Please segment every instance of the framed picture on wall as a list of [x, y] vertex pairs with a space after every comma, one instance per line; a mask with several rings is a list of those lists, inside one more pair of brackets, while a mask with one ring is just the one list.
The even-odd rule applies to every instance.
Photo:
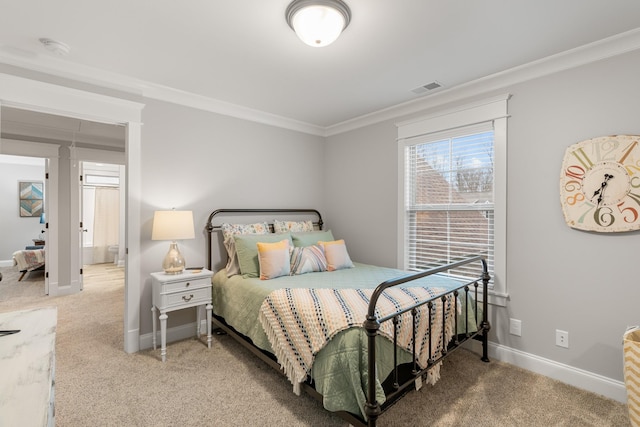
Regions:
[[19, 208], [21, 217], [39, 217], [43, 212], [44, 205], [43, 204], [43, 181], [19, 181]]

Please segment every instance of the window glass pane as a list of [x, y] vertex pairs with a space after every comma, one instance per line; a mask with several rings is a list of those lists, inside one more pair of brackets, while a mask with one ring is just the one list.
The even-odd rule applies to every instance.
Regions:
[[[490, 269], [493, 265], [494, 221], [494, 156], [493, 131], [486, 131], [460, 136], [459, 129], [455, 137], [423, 142], [408, 146], [406, 150], [406, 185], [408, 206], [406, 211], [408, 267], [413, 270], [421, 270], [437, 264], [452, 262], [467, 256], [479, 254], [486, 256]], [[482, 271], [479, 263], [462, 267], [449, 273], [461, 277], [477, 277]]]

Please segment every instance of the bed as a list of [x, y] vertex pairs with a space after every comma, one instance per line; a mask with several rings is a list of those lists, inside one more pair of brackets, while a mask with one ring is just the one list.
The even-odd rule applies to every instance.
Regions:
[[45, 263], [45, 249], [42, 248], [38, 249], [29, 249], [17, 251], [13, 253], [13, 264], [18, 266], [18, 269], [21, 275], [17, 281], [21, 281], [28, 272], [44, 269]]
[[[441, 361], [468, 340], [477, 339], [483, 343], [482, 361], [488, 361], [487, 337], [489, 329], [486, 298], [479, 304], [479, 293], [487, 295], [489, 277], [486, 263], [480, 255], [414, 273], [350, 261], [344, 240], [334, 240], [330, 230], [323, 230], [323, 219], [315, 209], [217, 209], [210, 214], [206, 227], [208, 238], [208, 269], [217, 271], [212, 278], [213, 326], [229, 334], [289, 379], [296, 395], [303, 390], [321, 401], [326, 409], [335, 412], [351, 424], [375, 426], [379, 416], [408, 392], [439, 380]], [[482, 273], [474, 280], [454, 280], [442, 273], [476, 263]], [[269, 220], [252, 224], [253, 229], [244, 233], [230, 227], [225, 217], [237, 221], [244, 216], [260, 216]], [[227, 254], [224, 268], [214, 268], [213, 251]], [[278, 221], [275, 217], [293, 218], [301, 215], [312, 216], [313, 220]], [[289, 267], [281, 271], [284, 256]], [[296, 229], [302, 223], [307, 229]]]

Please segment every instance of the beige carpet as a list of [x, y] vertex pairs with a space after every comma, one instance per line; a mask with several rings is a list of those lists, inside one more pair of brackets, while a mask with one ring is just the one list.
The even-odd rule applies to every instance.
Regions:
[[[121, 282], [108, 280], [108, 284], [88, 283], [80, 294], [54, 298], [43, 296], [16, 296], [0, 302], [0, 312], [52, 304], [58, 307], [56, 386], [56, 426], [346, 426], [345, 422], [322, 408], [320, 404], [307, 395], [295, 396], [287, 380], [260, 361], [227, 336], [214, 336], [213, 348], [209, 351], [202, 341], [191, 339], [169, 344], [167, 363], [159, 361], [159, 351], [147, 350], [133, 355], [123, 353], [123, 312], [124, 290]], [[434, 387], [426, 386], [419, 392], [412, 392], [380, 418], [380, 426], [628, 426], [627, 406], [500, 362], [484, 363], [473, 353], [461, 349], [444, 362], [441, 379]], [[111, 268], [111, 274], [122, 274], [122, 269]]]
[[21, 274], [16, 266], [13, 267], [6, 267], [0, 268], [0, 272], [4, 278], [0, 282], [0, 302], [15, 298], [28, 298], [45, 296], [44, 283], [44, 270], [38, 270], [27, 273], [21, 281], [17, 281]]

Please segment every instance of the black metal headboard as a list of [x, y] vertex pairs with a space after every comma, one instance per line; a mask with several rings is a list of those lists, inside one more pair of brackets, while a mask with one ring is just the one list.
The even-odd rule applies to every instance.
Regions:
[[[314, 209], [217, 209], [209, 215], [206, 226], [207, 238], [207, 267], [210, 271], [212, 268], [212, 232], [222, 229], [220, 225], [213, 226], [213, 218], [222, 214], [267, 214], [271, 213], [280, 214], [313, 214], [317, 216], [317, 221], [313, 221], [315, 226], [316, 224], [321, 231], [323, 228], [323, 222], [322, 217], [319, 211]], [[272, 223], [268, 223], [271, 227]]]

